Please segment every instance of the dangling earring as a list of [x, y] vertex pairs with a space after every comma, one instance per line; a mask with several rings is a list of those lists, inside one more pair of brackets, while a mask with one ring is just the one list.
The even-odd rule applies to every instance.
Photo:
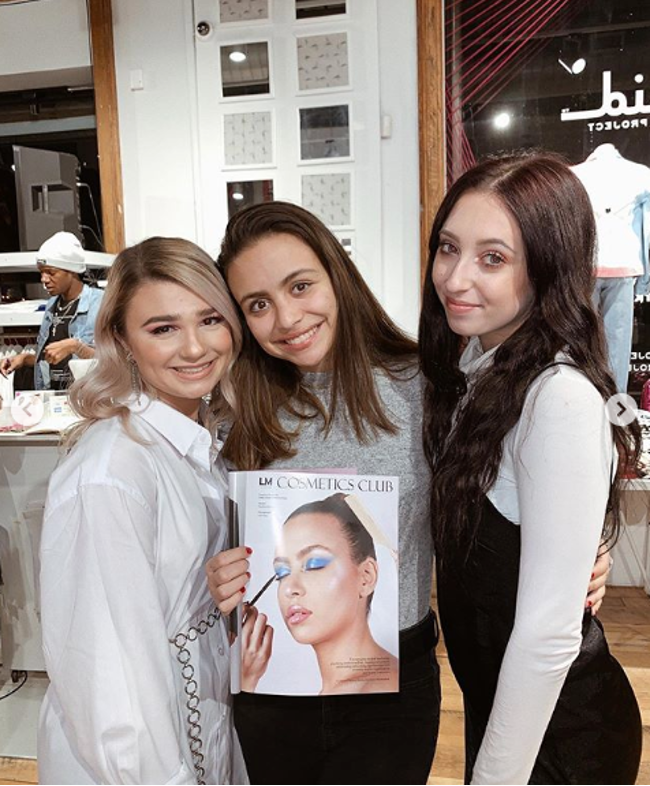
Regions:
[[127, 349], [126, 358], [130, 366], [131, 385], [133, 393], [138, 401], [139, 401], [142, 391], [142, 386], [141, 379], [138, 368], [131, 351]]

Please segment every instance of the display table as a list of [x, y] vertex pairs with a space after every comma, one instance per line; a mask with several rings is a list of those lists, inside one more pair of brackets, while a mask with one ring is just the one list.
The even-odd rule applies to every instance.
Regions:
[[37, 671], [45, 670], [41, 648], [40, 613], [38, 598], [38, 557], [43, 508], [50, 476], [62, 454], [58, 435], [40, 435], [26, 436], [2, 434], [0, 438], [0, 567], [4, 584], [0, 588], [0, 653], [3, 669]]
[[614, 562], [608, 581], [611, 585], [644, 587], [646, 593], [650, 593], [650, 478], [626, 480], [621, 497], [622, 528], [619, 539], [612, 551]]

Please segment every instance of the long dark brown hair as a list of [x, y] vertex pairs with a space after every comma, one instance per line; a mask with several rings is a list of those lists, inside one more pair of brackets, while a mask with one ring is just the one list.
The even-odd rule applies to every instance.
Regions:
[[[559, 156], [537, 153], [507, 156], [486, 160], [462, 176], [449, 190], [435, 218], [431, 233], [419, 333], [421, 366], [427, 381], [424, 411], [424, 448], [432, 473], [431, 489], [433, 533], [439, 559], [466, 557], [476, 536], [482, 497], [495, 482], [502, 455], [504, 437], [518, 423], [529, 387], [542, 371], [555, 363], [557, 353], [564, 352], [570, 362], [588, 378], [605, 400], [617, 391], [607, 365], [603, 332], [591, 302], [595, 232], [593, 210], [583, 185]], [[516, 220], [523, 239], [528, 277], [533, 290], [533, 303], [523, 324], [497, 348], [492, 363], [477, 379], [452, 428], [452, 415], [467, 392], [465, 377], [458, 367], [462, 339], [451, 331], [431, 277], [441, 229], [460, 198], [469, 191], [488, 192], [497, 198]], [[618, 481], [623, 471], [637, 463], [640, 438], [637, 421], [629, 428], [613, 427], [614, 442], [619, 454], [618, 469], [610, 491], [604, 537], [615, 538], [620, 524]]]
[[262, 350], [248, 328], [240, 309], [244, 330], [243, 348], [234, 372], [239, 405], [237, 417], [224, 448], [224, 455], [240, 469], [262, 468], [274, 461], [296, 455], [291, 441], [295, 434], [282, 427], [279, 415], [283, 410], [300, 419], [322, 417], [324, 430], [329, 429], [338, 407], [342, 408], [358, 439], [363, 442], [379, 431], [395, 432], [395, 427], [385, 411], [373, 377], [373, 369], [380, 368], [392, 376], [416, 371], [417, 344], [397, 327], [380, 305], [335, 236], [317, 217], [301, 207], [286, 202], [277, 201], [253, 206], [236, 213], [228, 224], [218, 260], [227, 281], [229, 267], [241, 253], [272, 234], [289, 234], [306, 244], [315, 253], [329, 277], [336, 297], [338, 310], [335, 336], [331, 352], [332, 383], [329, 403], [326, 409], [304, 384], [299, 368], [290, 362], [273, 357]]

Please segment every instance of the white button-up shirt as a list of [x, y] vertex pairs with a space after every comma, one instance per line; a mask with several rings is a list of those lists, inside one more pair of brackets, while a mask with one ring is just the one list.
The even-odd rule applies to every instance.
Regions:
[[131, 406], [130, 425], [142, 442], [132, 439], [117, 416], [92, 425], [52, 475], [47, 499], [41, 549], [41, 580], [43, 639], [46, 664], [51, 683], [42, 707], [39, 734], [39, 774], [41, 783], [247, 783], [239, 745], [232, 725], [229, 692], [229, 650], [226, 627], [208, 593], [204, 570], [206, 560], [226, 546], [225, 502], [227, 485], [224, 470], [208, 431], [166, 404], [143, 397]]

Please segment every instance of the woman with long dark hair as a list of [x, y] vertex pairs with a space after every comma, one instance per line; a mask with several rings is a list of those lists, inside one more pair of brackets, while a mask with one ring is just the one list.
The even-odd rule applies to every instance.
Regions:
[[466, 777], [474, 783], [634, 783], [640, 759], [641, 727], [637, 702], [622, 669], [609, 653], [600, 622], [584, 610], [584, 590], [602, 534], [610, 540], [619, 528], [619, 491], [622, 474], [636, 461], [639, 427], [610, 424], [604, 404], [616, 390], [608, 368], [601, 329], [590, 300], [595, 232], [593, 213], [586, 192], [565, 163], [552, 155], [537, 154], [487, 160], [461, 177], [446, 195], [432, 228], [420, 330], [420, 358], [427, 384], [425, 395], [425, 452], [431, 468], [432, 529], [437, 555], [439, 608], [451, 665], [463, 692], [466, 718]]

